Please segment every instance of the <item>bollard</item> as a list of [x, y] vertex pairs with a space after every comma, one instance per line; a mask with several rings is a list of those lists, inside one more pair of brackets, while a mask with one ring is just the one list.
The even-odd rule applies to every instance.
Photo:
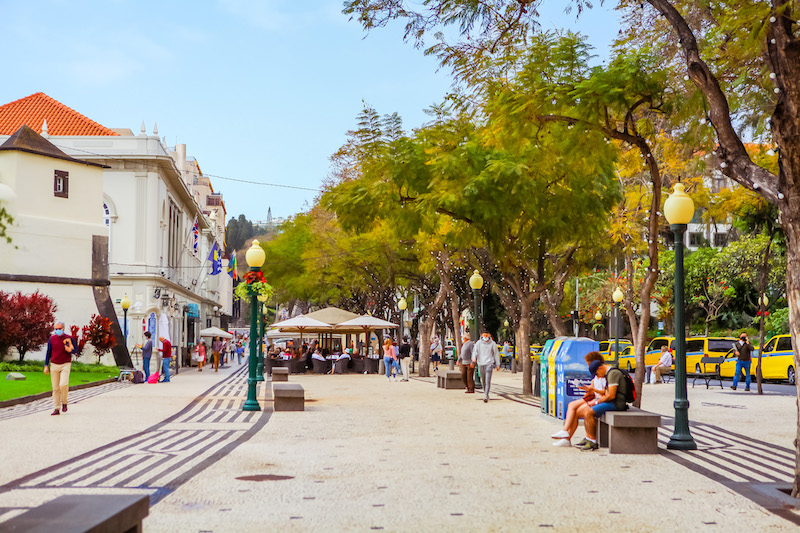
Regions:
[[449, 370], [454, 370], [455, 368], [455, 360], [451, 358], [449, 360]]
[[383, 357], [382, 356], [379, 360], [378, 366], [379, 366], [378, 370], [378, 374], [381, 375], [385, 374], [385, 366]]
[[517, 373], [517, 362], [515, 354], [511, 359], [511, 372], [513, 373]]

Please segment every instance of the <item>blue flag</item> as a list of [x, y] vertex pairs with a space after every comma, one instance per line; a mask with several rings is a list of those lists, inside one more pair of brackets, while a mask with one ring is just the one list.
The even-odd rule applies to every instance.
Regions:
[[221, 253], [218, 244], [214, 242], [208, 259], [211, 263], [211, 275], [218, 275], [222, 270], [222, 262]]

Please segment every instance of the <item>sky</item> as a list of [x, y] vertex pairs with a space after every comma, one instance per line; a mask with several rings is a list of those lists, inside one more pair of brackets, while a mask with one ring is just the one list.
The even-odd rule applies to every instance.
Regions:
[[[197, 159], [203, 173], [210, 176], [215, 190], [223, 193], [229, 218], [244, 214], [249, 220], [264, 220], [270, 207], [273, 217], [288, 217], [308, 209], [329, 172], [331, 155], [345, 142], [347, 130], [355, 129], [355, 118], [365, 102], [382, 114], [399, 113], [407, 130], [423, 125], [428, 119], [423, 110], [444, 99], [452, 82], [447, 70], [438, 70], [436, 60], [402, 40], [402, 26], [375, 30], [368, 34], [342, 14], [341, 0], [213, 0], [162, 2], [143, 0], [33, 0], [26, 2], [0, 0], [0, 35], [4, 36], [3, 80], [0, 84], [0, 105], [41, 91], [108, 128], [128, 128], [138, 134], [143, 121], [149, 135], [155, 124], [168, 145], [187, 144], [187, 154]], [[607, 6], [586, 12], [576, 24], [575, 16], [562, 13], [567, 1], [550, 1], [542, 11], [541, 24], [547, 28], [568, 28], [585, 33], [601, 59], [619, 29], [616, 14]]]

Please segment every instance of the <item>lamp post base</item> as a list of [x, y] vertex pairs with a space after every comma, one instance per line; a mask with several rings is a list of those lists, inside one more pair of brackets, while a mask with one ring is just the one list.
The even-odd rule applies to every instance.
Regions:
[[256, 375], [256, 380], [257, 382], [261, 382], [265, 381], [265, 379], [263, 373], [263, 357], [262, 360], [258, 362], [257, 366]]
[[691, 435], [685, 436], [679, 436], [673, 435], [667, 444], [667, 449], [676, 450], [685, 450], [683, 451], [697, 450], [697, 446]]

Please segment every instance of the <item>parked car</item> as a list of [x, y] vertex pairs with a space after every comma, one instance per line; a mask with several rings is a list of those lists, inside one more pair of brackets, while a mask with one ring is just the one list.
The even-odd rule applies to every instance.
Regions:
[[629, 345], [624, 348], [620, 353], [618, 364], [619, 368], [624, 368], [630, 373], [636, 370], [636, 362], [633, 345]]
[[[616, 342], [613, 338], [607, 341], [599, 341], [599, 350], [606, 361], [613, 361], [615, 357]], [[619, 339], [619, 345], [620, 357], [625, 347], [632, 346], [631, 340], [623, 339]]]
[[[791, 384], [796, 384], [796, 370], [794, 366], [793, 349], [791, 335], [774, 335], [764, 346], [762, 356], [762, 379], [787, 380]], [[737, 358], [732, 347], [725, 356], [726, 360], [720, 365], [720, 376], [732, 379], [735, 371]], [[758, 355], [758, 350], [753, 350], [750, 376], [756, 376]]]
[[652, 340], [646, 349], [644, 357], [645, 366], [649, 366], [657, 364], [661, 356], [661, 347], [666, 345], [674, 357], [675, 341], [675, 337], [669, 336], [663, 336], [661, 337], [657, 337]]
[[731, 350], [732, 346], [737, 340], [735, 337], [692, 337], [686, 339], [686, 368], [687, 372], [702, 372], [700, 361], [703, 357], [723, 357]]

